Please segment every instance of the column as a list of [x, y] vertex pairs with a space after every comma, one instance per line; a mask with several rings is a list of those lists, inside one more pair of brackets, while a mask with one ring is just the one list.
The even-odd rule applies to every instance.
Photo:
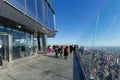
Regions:
[[42, 46], [44, 55], [45, 54], [47, 54], [47, 45], [46, 40], [47, 42], [46, 38], [47, 39], [45, 34], [42, 33], [41, 35], [42, 41]]
[[12, 44], [13, 46], [12, 41], [12, 36], [10, 35], [8, 35], [9, 45], [9, 61], [10, 63], [13, 59], [13, 49], [12, 46], [13, 48]]
[[41, 50], [40, 43], [40, 32], [38, 32], [37, 35], [38, 47], [39, 52]]

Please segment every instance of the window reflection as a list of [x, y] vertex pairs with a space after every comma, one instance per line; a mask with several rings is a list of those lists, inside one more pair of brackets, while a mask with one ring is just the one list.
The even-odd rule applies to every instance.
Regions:
[[25, 33], [20, 31], [20, 33], [18, 33], [22, 36], [19, 38], [20, 42], [20, 57], [24, 57], [25, 51]]
[[45, 0], [43, 0], [43, 18], [44, 24], [47, 28], [48, 26], [48, 8], [47, 4]]
[[6, 0], [17, 8], [24, 12], [25, 12], [25, 2], [24, 1], [26, 0]]
[[31, 38], [31, 34], [30, 33], [26, 33], [26, 42], [25, 40], [26, 48], [26, 52], [25, 56], [27, 56], [31, 55], [32, 45]]
[[26, 0], [27, 12], [28, 15], [32, 17], [32, 18], [36, 20], [36, 4], [35, 0]]
[[39, 23], [42, 23], [43, 25], [43, 11], [42, 7], [43, 3], [42, 5], [42, 0], [37, 0], [37, 7], [38, 15], [38, 19]]
[[48, 0], [48, 1], [53, 9], [54, 9], [54, 4], [53, 6], [54, 0]]
[[52, 11], [50, 9], [49, 15], [50, 13], [49, 18], [49, 22], [50, 20], [49, 26], [50, 24], [50, 29], [54, 30], [54, 20]]
[[19, 31], [15, 30], [13, 30], [13, 59], [21, 58], [20, 57], [20, 41], [19, 37], [20, 37]]
[[[46, 3], [46, 0], [7, 0], [7, 2], [9, 2], [13, 6], [24, 13], [30, 17], [35, 20], [38, 20], [39, 23], [42, 24], [48, 28], [52, 30], [54, 30], [54, 23], [53, 14], [49, 6], [48, 7], [48, 3]], [[53, 5], [53, 0], [48, 0], [51, 5], [52, 7]]]
[[[34, 48], [33, 43], [33, 35], [29, 33], [15, 30], [13, 30], [13, 58], [16, 59], [27, 56], [33, 55], [34, 54], [33, 51], [33, 46]], [[37, 47], [36, 46], [36, 48], [37, 48]]]
[[37, 53], [37, 48], [38, 46], [37, 42], [37, 38], [34, 38], [33, 45], [33, 52], [34, 54]]

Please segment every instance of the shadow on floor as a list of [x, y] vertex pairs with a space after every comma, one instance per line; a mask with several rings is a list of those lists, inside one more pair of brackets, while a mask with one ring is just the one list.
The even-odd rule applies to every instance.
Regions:
[[56, 55], [46, 55], [47, 57], [54, 58], [58, 58], [54, 56]]
[[50, 58], [59, 59], [64, 59], [64, 57], [59, 57], [61, 56], [56, 57], [54, 53], [54, 56], [53, 54], [51, 55], [47, 54], [49, 55], [43, 55], [46, 56]]

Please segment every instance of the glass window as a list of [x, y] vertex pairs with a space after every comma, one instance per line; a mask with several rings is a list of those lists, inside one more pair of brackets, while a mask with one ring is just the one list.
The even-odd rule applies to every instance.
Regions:
[[20, 37], [19, 31], [15, 30], [13, 30], [13, 59], [17, 59], [20, 58], [20, 41], [19, 37]]
[[48, 23], [48, 28], [51, 29], [51, 12], [49, 7], [48, 9], [48, 21], [49, 25]]
[[50, 4], [53, 9], [54, 7], [53, 3], [54, 5], [54, 0], [48, 0], [48, 1]]
[[48, 6], [45, 0], [43, 0], [43, 21], [45, 22], [43, 22], [46, 27], [48, 26]]
[[38, 48], [37, 39], [38, 38], [34, 38], [33, 45], [33, 53], [37, 53], [37, 46]]
[[33, 38], [32, 34], [23, 32], [21, 31], [13, 30], [13, 59], [17, 59], [22, 57], [29, 56], [33, 54]]
[[38, 11], [37, 9], [38, 13], [38, 21], [41, 23], [43, 23], [43, 15], [42, 4], [42, 0], [37, 0], [37, 7]]
[[0, 26], [0, 32], [12, 33], [11, 32], [11, 28], [6, 28], [2, 26]]
[[35, 1], [37, 0], [26, 0], [27, 13], [28, 15], [34, 19], [36, 19], [36, 2]]
[[29, 33], [27, 33], [25, 34], [26, 38], [25, 42], [26, 46], [26, 52], [25, 56], [30, 56], [31, 54], [32, 47], [31, 38], [31, 34]]
[[34, 45], [33, 44], [33, 38], [34, 40], [33, 35], [32, 33], [31, 35], [31, 55], [34, 55], [33, 50]]
[[51, 11], [49, 7], [48, 15], [49, 25], [49, 29], [54, 30], [54, 20], [52, 11]]
[[20, 10], [24, 12], [25, 12], [25, 2], [24, 1], [26, 0], [7, 0], [7, 1]]
[[19, 37], [20, 45], [20, 57], [24, 57], [25, 51], [25, 33], [21, 31], [20, 31], [19, 35], [22, 35]]

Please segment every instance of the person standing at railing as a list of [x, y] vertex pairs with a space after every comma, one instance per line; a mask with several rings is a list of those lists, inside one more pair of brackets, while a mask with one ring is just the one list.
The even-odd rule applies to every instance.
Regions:
[[62, 58], [62, 50], [61, 46], [58, 46], [58, 55], [59, 53]]
[[70, 53], [73, 53], [74, 50], [74, 46], [72, 45], [69, 46], [70, 49]]
[[69, 49], [67, 45], [64, 50], [64, 58], [67, 59], [69, 53]]
[[84, 51], [84, 47], [82, 45], [79, 49], [80, 54], [83, 55]]
[[64, 52], [64, 46], [62, 45], [61, 47], [60, 56], [62, 59], [62, 56]]
[[59, 45], [55, 46], [55, 57], [59, 58], [58, 57], [58, 46]]

